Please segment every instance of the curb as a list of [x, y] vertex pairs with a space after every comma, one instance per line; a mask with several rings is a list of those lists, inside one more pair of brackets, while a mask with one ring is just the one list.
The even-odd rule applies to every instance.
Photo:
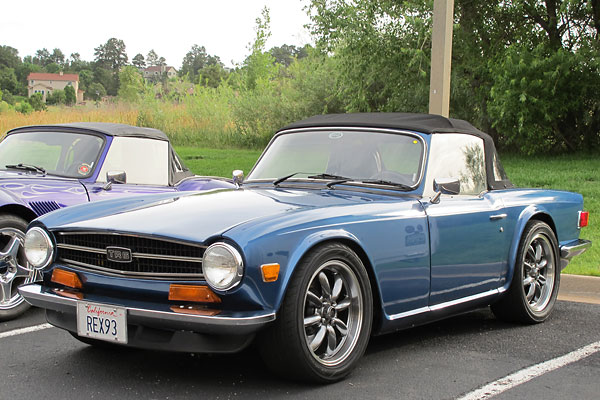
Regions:
[[596, 304], [600, 304], [600, 277], [586, 276], [566, 274], [562, 274], [559, 292], [558, 296], [558, 300]]

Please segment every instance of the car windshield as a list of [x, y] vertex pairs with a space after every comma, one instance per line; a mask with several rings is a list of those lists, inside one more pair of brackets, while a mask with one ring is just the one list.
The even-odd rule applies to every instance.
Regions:
[[273, 141], [248, 177], [247, 181], [273, 181], [279, 183], [284, 181], [286, 177], [290, 180], [319, 179], [345, 181], [355, 181], [373, 184], [395, 184], [415, 187], [420, 179], [424, 148], [423, 141], [416, 136], [407, 134], [354, 130], [314, 130], [283, 134], [279, 136]]
[[58, 132], [25, 132], [8, 135], [0, 144], [0, 168], [5, 170], [20, 169], [42, 172], [49, 174], [75, 178], [85, 178], [90, 176], [93, 172], [104, 144], [104, 138], [93, 135]]

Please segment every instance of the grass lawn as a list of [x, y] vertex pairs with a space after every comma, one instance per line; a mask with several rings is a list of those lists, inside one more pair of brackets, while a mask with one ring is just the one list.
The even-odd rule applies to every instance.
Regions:
[[[541, 156], [533, 157], [518, 155], [503, 155], [501, 158], [508, 176], [517, 187], [548, 188], [573, 191], [583, 194], [585, 210], [590, 211], [590, 225], [582, 230], [581, 238], [590, 239], [594, 243], [591, 249], [584, 254], [575, 258], [565, 271], [565, 273], [600, 276], [600, 221], [597, 217], [600, 213], [600, 158], [596, 155], [583, 155], [579, 154], [566, 156]], [[188, 167], [197, 174], [206, 175], [231, 177], [231, 172], [235, 169], [242, 169], [246, 176], [260, 155], [262, 150], [232, 149], [211, 149], [180, 146], [175, 148]]]

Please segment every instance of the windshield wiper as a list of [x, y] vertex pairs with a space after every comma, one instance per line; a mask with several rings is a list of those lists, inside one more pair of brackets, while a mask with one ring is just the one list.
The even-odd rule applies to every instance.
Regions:
[[291, 174], [290, 174], [277, 179], [272, 182], [273, 185], [276, 186], [290, 178], [296, 175], [301, 174], [309, 174], [305, 172], [296, 172]]
[[11, 164], [5, 165], [5, 168], [14, 169], [18, 169], [30, 171], [39, 172], [43, 174], [46, 174], [46, 170], [42, 167], [37, 166], [28, 164], [18, 163], [20, 164]]
[[321, 173], [323, 174], [320, 174], [308, 176], [308, 178], [315, 179], [326, 179], [345, 180], [349, 180], [353, 178], [343, 177], [345, 176], [334, 175], [325, 173]]
[[410, 191], [414, 190], [414, 188], [405, 184], [400, 183], [386, 180], [372, 179], [368, 179], [364, 180], [360, 180], [361, 183], [374, 184], [379, 184], [393, 186], [406, 191]]

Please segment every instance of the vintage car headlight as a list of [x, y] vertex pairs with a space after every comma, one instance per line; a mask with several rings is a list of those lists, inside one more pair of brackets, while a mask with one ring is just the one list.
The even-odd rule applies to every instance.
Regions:
[[203, 260], [203, 270], [204, 276], [208, 284], [213, 288], [217, 290], [227, 290], [233, 288], [240, 282], [243, 275], [243, 262], [240, 253], [232, 246], [222, 242], [217, 242], [208, 247], [204, 253]]
[[29, 263], [36, 269], [42, 269], [48, 265], [52, 258], [54, 249], [50, 238], [44, 230], [38, 227], [33, 227], [27, 231], [24, 242], [24, 252]]

